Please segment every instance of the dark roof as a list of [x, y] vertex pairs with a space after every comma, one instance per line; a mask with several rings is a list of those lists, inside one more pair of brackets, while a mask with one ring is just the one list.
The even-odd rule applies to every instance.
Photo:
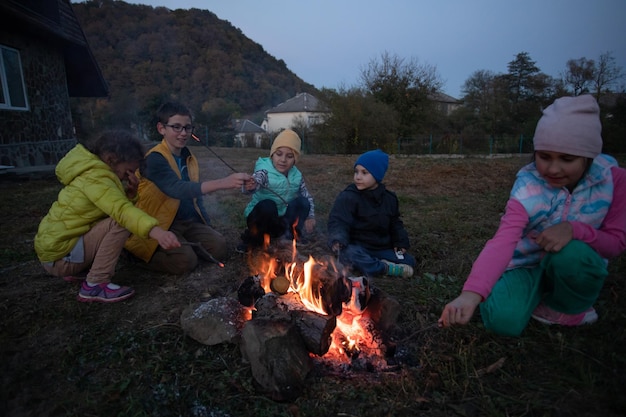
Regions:
[[58, 45], [63, 52], [68, 85], [68, 92], [71, 97], [103, 97], [108, 95], [108, 87], [88, 44], [86, 38], [69, 0], [0, 0], [0, 27], [5, 31], [22, 34], [37, 39], [46, 44]]
[[265, 133], [265, 130], [251, 121], [247, 119], [238, 119], [234, 121], [234, 130], [238, 133]]
[[327, 112], [328, 110], [317, 98], [307, 93], [298, 93], [295, 97], [291, 98], [280, 104], [266, 111], [266, 113], [279, 113], [302, 112]]
[[459, 100], [453, 97], [441, 92], [435, 92], [437, 93], [430, 94], [429, 97], [432, 100], [437, 102], [455, 104], [460, 104]]

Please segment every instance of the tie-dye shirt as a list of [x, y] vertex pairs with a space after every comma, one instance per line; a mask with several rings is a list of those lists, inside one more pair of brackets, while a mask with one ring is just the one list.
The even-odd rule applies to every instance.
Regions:
[[474, 264], [463, 289], [477, 293], [486, 298], [495, 284], [505, 270], [518, 267], [530, 267], [537, 264], [545, 253], [533, 240], [541, 230], [560, 222], [567, 221], [572, 225], [573, 238], [587, 243], [604, 258], [612, 258], [626, 250], [626, 170], [617, 166], [615, 160], [607, 155], [598, 155], [588, 172], [571, 194], [565, 189], [554, 189], [537, 172], [533, 162], [520, 170], [498, 230], [492, 239], [488, 241]]
[[507, 269], [519, 267], [535, 266], [539, 263], [545, 252], [535, 241], [536, 236], [546, 228], [565, 221], [579, 221], [598, 229], [607, 213], [613, 199], [613, 183], [610, 168], [617, 165], [616, 160], [607, 155], [599, 155], [571, 193], [565, 187], [559, 188], [552, 187], [539, 174], [534, 163], [527, 165], [518, 172], [516, 181], [509, 197], [520, 202], [528, 214], [528, 223], [525, 228], [522, 239], [517, 243], [515, 251]]

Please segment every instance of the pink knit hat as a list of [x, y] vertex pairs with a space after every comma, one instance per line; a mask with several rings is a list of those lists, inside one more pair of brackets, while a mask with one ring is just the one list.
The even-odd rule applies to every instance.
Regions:
[[557, 99], [543, 111], [543, 115], [537, 125], [534, 137], [534, 150], [539, 151], [550, 151], [591, 158], [595, 158], [602, 150], [601, 124], [599, 114], [599, 107], [594, 97], [590, 95], [583, 95], [575, 97], [564, 97]]

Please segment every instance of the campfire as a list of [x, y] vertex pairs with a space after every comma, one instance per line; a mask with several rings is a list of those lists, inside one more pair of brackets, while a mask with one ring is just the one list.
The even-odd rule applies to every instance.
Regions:
[[[309, 255], [304, 258], [299, 254], [294, 241], [283, 246], [270, 246], [267, 241], [263, 249], [249, 254], [249, 266], [252, 272], [241, 284], [238, 291], [239, 302], [247, 309], [247, 321], [242, 332], [242, 352], [249, 358], [255, 374], [255, 363], [269, 363], [274, 358], [290, 358], [303, 347], [309, 359], [323, 364], [344, 369], [377, 370], [387, 366], [386, 357], [393, 355], [393, 345], [388, 337], [399, 312], [398, 303], [373, 286], [365, 276], [351, 276], [331, 258], [316, 259]], [[298, 355], [299, 360], [286, 361], [280, 368], [283, 373], [290, 375], [306, 374], [310, 368], [310, 363]], [[267, 380], [267, 367], [259, 367], [255, 380]], [[261, 346], [265, 347], [260, 357], [257, 349]], [[268, 339], [281, 341], [277, 343], [267, 343]], [[271, 372], [277, 372], [275, 365]]]
[[181, 325], [186, 334], [203, 344], [212, 345], [226, 342], [238, 343], [244, 360], [250, 364], [253, 380], [258, 390], [274, 400], [284, 401], [295, 399], [306, 386], [305, 379], [312, 369], [337, 373], [366, 372], [391, 369], [387, 360], [395, 354], [395, 346], [390, 337], [400, 310], [398, 302], [373, 285], [371, 281], [361, 276], [353, 276], [331, 258], [299, 255], [295, 242], [278, 241], [248, 253], [247, 266], [249, 275], [241, 280], [236, 297], [219, 297], [191, 305], [182, 312]]

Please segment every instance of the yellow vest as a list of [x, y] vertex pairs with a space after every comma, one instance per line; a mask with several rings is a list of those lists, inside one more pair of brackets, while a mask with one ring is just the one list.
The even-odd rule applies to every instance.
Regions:
[[[138, 199], [136, 206], [157, 219], [161, 228], [168, 231], [173, 221], [180, 205], [180, 200], [172, 198], [161, 191], [156, 184], [144, 177], [142, 177], [138, 174], [140, 181], [138, 188]], [[137, 257], [148, 263], [158, 246], [158, 241], [151, 238], [142, 238], [136, 235], [132, 235], [125, 244], [125, 248]], [[178, 166], [164, 139], [163, 138], [162, 142], [152, 148], [147, 152], [146, 156], [153, 152], [157, 152], [163, 156], [168, 162], [172, 170], [175, 172], [179, 179], [183, 179]], [[199, 182], [199, 166], [196, 158], [191, 153], [186, 161], [190, 180], [195, 182]], [[194, 206], [201, 218], [203, 218], [196, 199], [194, 199]]]

